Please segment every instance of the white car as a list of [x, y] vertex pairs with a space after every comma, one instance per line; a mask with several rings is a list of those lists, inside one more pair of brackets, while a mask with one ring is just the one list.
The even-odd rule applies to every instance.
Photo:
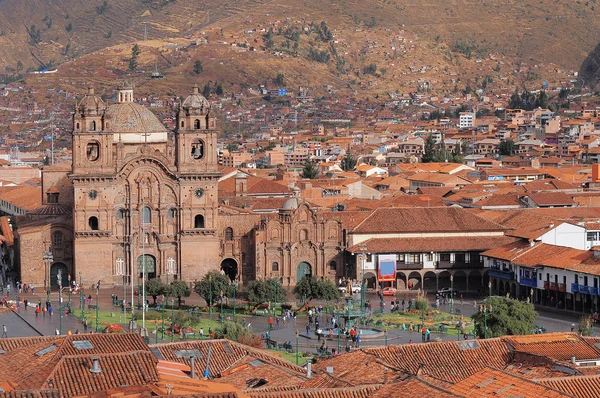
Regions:
[[[357, 293], [361, 292], [361, 285], [357, 283], [353, 283], [355, 284], [352, 284], [352, 293]], [[346, 293], [347, 289], [347, 286], [341, 286], [337, 289], [342, 293]]]

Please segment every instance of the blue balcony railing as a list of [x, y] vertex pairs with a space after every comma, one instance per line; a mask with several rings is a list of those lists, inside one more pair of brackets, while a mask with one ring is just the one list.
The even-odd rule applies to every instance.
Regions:
[[598, 288], [588, 286], [575, 283], [571, 283], [571, 289], [573, 293], [578, 293], [592, 295], [597, 296], [598, 294]]
[[527, 287], [537, 288], [537, 278], [532, 278], [520, 277], [519, 283], [523, 286], [529, 286]]
[[489, 276], [492, 277], [508, 280], [514, 280], [515, 278], [515, 273], [512, 271], [504, 271], [497, 269], [491, 268], [489, 272]]

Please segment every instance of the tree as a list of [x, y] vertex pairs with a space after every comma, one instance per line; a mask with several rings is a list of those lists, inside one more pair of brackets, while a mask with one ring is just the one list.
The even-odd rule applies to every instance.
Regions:
[[341, 163], [340, 167], [345, 171], [349, 171], [354, 170], [355, 166], [356, 168], [357, 160], [351, 155], [353, 154], [346, 154], [342, 160]]
[[138, 64], [137, 59], [138, 61], [138, 57], [141, 52], [140, 48], [137, 43], [132, 47], [131, 54], [131, 56], [128, 67], [129, 71], [135, 71], [137, 68]]
[[520, 335], [531, 334], [535, 327], [535, 323], [538, 315], [532, 304], [502, 297], [489, 297], [480, 304], [486, 306], [487, 312], [478, 311], [472, 317], [474, 322], [476, 335], [483, 338], [486, 334], [484, 329], [487, 323], [487, 337], [497, 337], [507, 335]]
[[230, 153], [235, 152], [239, 149], [239, 147], [238, 143], [229, 143], [231, 144], [227, 144], [226, 148]]
[[429, 134], [426, 139], [424, 145], [424, 150], [422, 158], [422, 162], [425, 163], [434, 162], [436, 153], [435, 146], [435, 142], [432, 135], [430, 134]]
[[262, 348], [263, 344], [260, 336], [254, 335], [250, 329], [240, 324], [232, 322], [224, 322], [223, 324], [214, 330], [214, 337], [218, 339], [226, 339], [257, 348]]
[[224, 91], [223, 88], [222, 83], [220, 83], [216, 86], [215, 90], [215, 94], [219, 96], [222, 95], [223, 95]]
[[203, 89], [202, 93], [204, 97], [208, 98], [210, 96], [211, 90], [210, 82], [207, 82], [203, 88]]
[[72, 30], [72, 23], [69, 23], [65, 28], [67, 32], [71, 32]]
[[499, 145], [499, 151], [500, 155], [506, 156], [510, 156], [514, 154], [515, 148], [515, 144], [513, 140], [508, 139], [506, 140], [502, 140]]
[[276, 85], [283, 86], [285, 85], [285, 78], [283, 73], [278, 73], [276, 77], [273, 81]]
[[315, 164], [314, 162], [309, 159], [307, 159], [304, 165], [301, 175], [302, 178], [309, 179], [314, 179], [318, 178], [319, 174], [319, 170]]
[[19, 60], [16, 65], [16, 71], [18, 72], [22, 71], [24, 66], [22, 62], [22, 61]]
[[286, 298], [285, 292], [279, 278], [270, 278], [272, 279], [254, 280], [248, 283], [244, 290], [244, 293], [247, 297], [248, 302], [255, 305], [267, 302], [283, 302]]
[[178, 301], [178, 307], [182, 306], [181, 305], [181, 301], [182, 297], [190, 297], [191, 291], [188, 285], [185, 281], [177, 280], [170, 283], [167, 288], [168, 295], [171, 297], [177, 297]]
[[222, 291], [224, 296], [229, 296], [230, 283], [228, 277], [216, 271], [211, 271], [203, 277], [203, 279], [195, 284], [194, 291], [202, 297], [203, 297], [207, 304], [215, 303], [220, 299]]
[[203, 66], [201, 61], [200, 60], [196, 60], [193, 67], [193, 70], [196, 75], [198, 75], [203, 72]]
[[156, 305], [157, 297], [158, 296], [164, 293], [166, 287], [160, 279], [156, 278], [147, 281], [145, 285], [146, 290], [146, 294], [152, 296], [153, 300], [153, 304]]
[[340, 298], [340, 293], [332, 281], [328, 279], [321, 280], [308, 276], [304, 276], [296, 285], [293, 291], [295, 295], [298, 299], [315, 300], [334, 300]]

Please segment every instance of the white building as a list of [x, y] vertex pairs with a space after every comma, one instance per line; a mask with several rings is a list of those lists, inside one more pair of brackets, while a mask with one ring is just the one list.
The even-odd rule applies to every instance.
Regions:
[[459, 127], [462, 128], [471, 128], [475, 127], [476, 115], [475, 113], [471, 112], [461, 112], [459, 116]]

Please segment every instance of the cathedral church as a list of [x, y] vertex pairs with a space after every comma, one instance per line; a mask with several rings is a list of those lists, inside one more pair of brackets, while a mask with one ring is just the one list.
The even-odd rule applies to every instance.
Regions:
[[230, 176], [221, 175], [217, 160], [217, 136], [216, 121], [209, 102], [194, 88], [192, 94], [180, 101], [176, 116], [176, 128], [169, 132], [151, 111], [134, 101], [133, 87], [124, 83], [118, 90], [116, 102], [107, 104], [92, 89], [76, 104], [72, 124], [72, 163], [45, 167], [42, 174], [43, 205], [17, 220], [20, 281], [38, 287], [57, 287], [60, 274], [63, 286], [67, 286], [70, 278], [87, 287], [101, 280], [104, 287], [135, 283], [145, 274], [146, 278], [178, 279], [190, 282], [201, 279], [210, 270], [221, 270], [233, 281], [244, 282], [258, 278], [278, 277], [285, 286], [292, 286], [305, 275], [333, 279], [348, 274], [348, 264], [344, 259], [343, 224], [329, 212], [321, 213], [299, 198], [299, 191], [268, 180], [256, 184], [263, 198], [268, 189], [281, 201], [278, 212], [267, 215], [252, 213], [236, 207], [220, 204], [220, 196], [251, 200], [253, 193], [247, 182], [256, 178], [239, 171]]

